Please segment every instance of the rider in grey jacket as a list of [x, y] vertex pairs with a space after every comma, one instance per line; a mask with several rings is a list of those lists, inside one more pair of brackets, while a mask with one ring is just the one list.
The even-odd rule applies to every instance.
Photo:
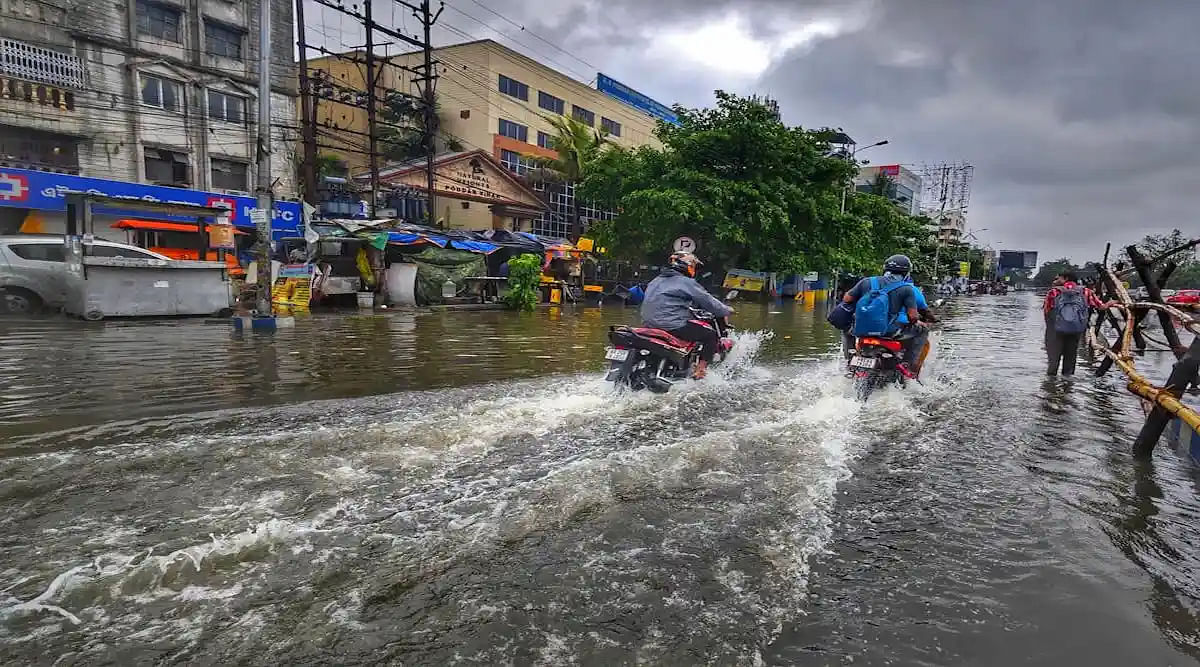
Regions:
[[694, 278], [697, 268], [701, 263], [692, 253], [676, 253], [671, 256], [668, 266], [648, 285], [640, 312], [645, 326], [665, 330], [680, 339], [702, 343], [701, 356], [693, 375], [698, 379], [704, 377], [708, 365], [712, 360], [718, 343], [716, 331], [709, 327], [693, 322], [694, 316], [690, 308], [705, 310], [720, 318], [733, 314], [734, 310], [708, 293]]

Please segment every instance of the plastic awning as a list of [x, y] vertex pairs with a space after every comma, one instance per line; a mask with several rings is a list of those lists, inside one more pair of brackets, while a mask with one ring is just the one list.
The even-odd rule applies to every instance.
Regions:
[[[122, 219], [112, 225], [113, 228], [146, 230], [153, 231], [169, 231], [197, 233], [199, 230], [197, 224], [178, 223], [133, 219]], [[240, 235], [246, 235], [246, 233], [235, 228], [234, 233]], [[209, 227], [216, 225], [207, 225]]]

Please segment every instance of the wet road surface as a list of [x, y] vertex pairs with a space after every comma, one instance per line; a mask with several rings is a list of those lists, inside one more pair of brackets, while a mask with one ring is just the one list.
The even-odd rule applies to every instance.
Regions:
[[1148, 466], [1127, 455], [1141, 412], [1116, 377], [1044, 380], [1039, 312], [1031, 294], [962, 299], [953, 305], [924, 386], [875, 395], [865, 411], [852, 401], [832, 352], [836, 340], [818, 314], [790, 306], [741, 306], [736, 358], [707, 381], [676, 388], [668, 396], [615, 395], [596, 378], [604, 330], [633, 314], [616, 308], [514, 315], [500, 312], [314, 318], [273, 337], [233, 335], [226, 327], [196, 321], [83, 325], [56, 319], [0, 322], [0, 507], [0, 660], [6, 664], [709, 664], [1190, 665], [1200, 653], [1196, 537], [1200, 474], [1165, 447]]

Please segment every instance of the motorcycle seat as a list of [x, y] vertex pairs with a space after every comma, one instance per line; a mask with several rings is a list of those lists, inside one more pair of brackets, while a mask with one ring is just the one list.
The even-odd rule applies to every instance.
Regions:
[[654, 339], [662, 343], [687, 351], [689, 351], [696, 346], [696, 343], [678, 338], [665, 330], [652, 328], [632, 328], [633, 333], [643, 337]]

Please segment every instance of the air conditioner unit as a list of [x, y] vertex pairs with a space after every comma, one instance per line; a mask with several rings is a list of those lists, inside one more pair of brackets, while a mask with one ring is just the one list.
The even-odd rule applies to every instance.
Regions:
[[214, 189], [217, 193], [229, 195], [234, 196], [244, 196], [242, 197], [250, 196], [250, 193], [246, 191], [231, 189]]

